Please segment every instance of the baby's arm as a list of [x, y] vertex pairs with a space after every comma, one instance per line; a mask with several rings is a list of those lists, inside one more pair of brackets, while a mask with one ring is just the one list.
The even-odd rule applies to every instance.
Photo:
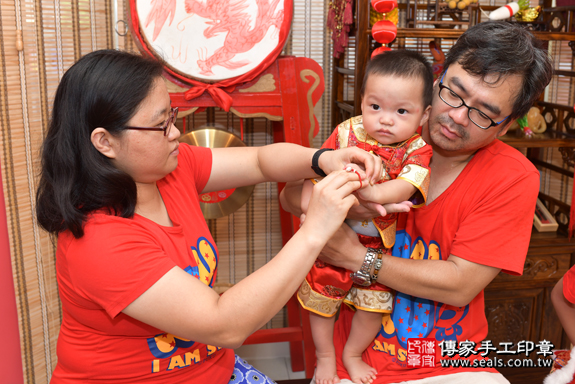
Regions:
[[397, 203], [408, 201], [418, 189], [415, 186], [407, 181], [402, 179], [393, 179], [380, 184], [368, 185], [357, 191], [357, 193], [361, 199], [384, 205], [384, 204]]
[[567, 300], [563, 292], [563, 278], [561, 278], [552, 291], [551, 295], [551, 299], [556, 312], [563, 327], [565, 332], [572, 344], [575, 344], [575, 305]]

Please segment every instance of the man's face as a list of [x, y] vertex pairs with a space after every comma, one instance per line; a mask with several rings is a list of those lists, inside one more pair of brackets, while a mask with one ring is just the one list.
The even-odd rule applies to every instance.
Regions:
[[[443, 152], [447, 155], [471, 155], [478, 149], [484, 147], [498, 137], [506, 133], [510, 124], [508, 120], [499, 125], [485, 129], [481, 129], [468, 118], [468, 109], [464, 106], [454, 108], [446, 104], [439, 96], [439, 79], [434, 84], [434, 95], [432, 103], [432, 110], [429, 118], [428, 131], [424, 136], [433, 147], [434, 151]], [[520, 75], [507, 76], [494, 84], [488, 84], [480, 78], [471, 76], [457, 62], [449, 67], [443, 79], [443, 84], [460, 97], [468, 106], [476, 108], [495, 122], [499, 122], [507, 117], [511, 112], [514, 99], [522, 83]], [[495, 76], [487, 76], [486, 81], [494, 80]]]

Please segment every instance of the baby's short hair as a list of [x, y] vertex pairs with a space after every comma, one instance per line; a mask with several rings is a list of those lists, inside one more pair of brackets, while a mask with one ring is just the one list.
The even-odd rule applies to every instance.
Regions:
[[369, 76], [374, 75], [384, 76], [389, 75], [404, 78], [420, 78], [423, 83], [423, 99], [424, 107], [431, 105], [433, 88], [433, 74], [431, 66], [427, 59], [420, 53], [414, 51], [399, 49], [401, 50], [393, 50], [384, 52], [373, 57], [367, 64], [362, 86], [361, 91], [361, 95], [363, 96]]

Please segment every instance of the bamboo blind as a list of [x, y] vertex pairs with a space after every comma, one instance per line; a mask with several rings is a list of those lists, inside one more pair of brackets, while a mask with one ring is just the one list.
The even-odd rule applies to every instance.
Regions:
[[[11, 256], [18, 311], [24, 378], [25, 383], [48, 383], [57, 362], [56, 347], [62, 312], [55, 275], [55, 243], [35, 223], [34, 198], [37, 185], [39, 148], [48, 123], [53, 96], [62, 74], [81, 56], [98, 49], [115, 48], [136, 52], [137, 48], [129, 33], [125, 34], [128, 0], [0, 0], [0, 56], [2, 67], [0, 79], [0, 152], [2, 180], [5, 195]], [[256, 186], [250, 201], [232, 215], [208, 222], [218, 246], [221, 257], [218, 282], [235, 283], [261, 266], [281, 249], [281, 234], [278, 214], [277, 187], [272, 182]], [[295, 0], [292, 33], [283, 53], [313, 58], [328, 71], [331, 65], [330, 46], [325, 24], [326, 8], [323, 3], [310, 0]], [[272, 126], [266, 119], [244, 120], [244, 141], [249, 145], [258, 146], [273, 142]], [[331, 132], [329, 125], [330, 107], [328, 94], [315, 106], [321, 130], [313, 145], [319, 146]], [[240, 120], [222, 111], [216, 111], [216, 121], [240, 136]], [[283, 310], [265, 327], [277, 327], [286, 325]], [[188, 118], [187, 129], [194, 129], [202, 125], [202, 115]], [[21, 32], [23, 49], [17, 50], [17, 37]], [[331, 76], [326, 72], [326, 90], [330, 88]], [[181, 119], [177, 124], [183, 128]]]

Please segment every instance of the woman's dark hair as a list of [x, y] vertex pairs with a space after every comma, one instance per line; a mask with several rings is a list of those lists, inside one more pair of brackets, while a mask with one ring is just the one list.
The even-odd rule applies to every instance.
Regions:
[[113, 135], [120, 135], [129, 120], [134, 116], [143, 100], [147, 97], [154, 85], [154, 81], [161, 76], [163, 68], [160, 62], [131, 53], [114, 50], [100, 50], [86, 55], [76, 62], [64, 75], [56, 91], [50, 124], [41, 151], [41, 173], [36, 199], [37, 222], [52, 235], [68, 229], [77, 238], [84, 236], [83, 225], [88, 213], [101, 208], [109, 209], [113, 214], [124, 217], [133, 217], [137, 198], [136, 186], [131, 176], [115, 168], [109, 158], [100, 153], [91, 142], [91, 132], [98, 127], [103, 127]]
[[423, 103], [424, 107], [431, 105], [433, 88], [433, 74], [431, 66], [427, 59], [418, 52], [407, 50], [392, 50], [376, 55], [368, 62], [364, 76], [360, 95], [364, 95], [366, 84], [370, 75], [388, 76], [396, 76], [402, 78], [410, 78], [421, 79], [423, 86]]
[[504, 77], [511, 75], [521, 75], [523, 82], [513, 102], [513, 110], [508, 119], [512, 120], [525, 115], [533, 104], [542, 93], [551, 79], [553, 72], [552, 64], [545, 50], [541, 48], [541, 43], [534, 37], [532, 33], [515, 23], [500, 21], [490, 21], [480, 23], [464, 32], [447, 54], [444, 65], [445, 71], [452, 63], [458, 63], [471, 75], [479, 77], [485, 81], [487, 75], [497, 74], [494, 84]]

